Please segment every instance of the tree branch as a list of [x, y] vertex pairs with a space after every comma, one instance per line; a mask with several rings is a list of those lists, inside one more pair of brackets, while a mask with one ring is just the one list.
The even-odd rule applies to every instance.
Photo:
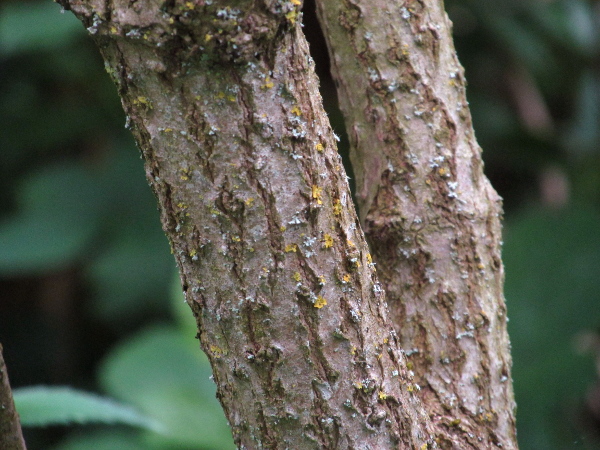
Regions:
[[147, 178], [158, 198], [163, 225], [180, 269], [183, 289], [197, 321], [201, 345], [211, 361], [219, 396], [239, 448], [424, 448], [435, 446], [428, 415], [420, 402], [386, 310], [385, 295], [380, 287], [354, 208], [331, 128], [323, 111], [310, 56], [297, 22], [300, 2], [237, 1], [189, 2], [106, 2], [102, 0], [60, 0], [82, 20], [100, 48], [109, 73], [116, 82], [133, 133], [145, 159]]
[[466, 97], [464, 72], [457, 59], [451, 36], [451, 24], [444, 11], [442, 1], [422, 2], [355, 0], [317, 0], [318, 13], [329, 47], [333, 72], [350, 140], [361, 222], [373, 253], [395, 325], [418, 383], [423, 387], [421, 396], [434, 422], [440, 443], [456, 448], [489, 448], [496, 445], [516, 449], [514, 399], [510, 375], [511, 362], [503, 290], [504, 273], [501, 258], [500, 199], [484, 175], [480, 149], [475, 139]]
[[25, 442], [22, 433], [19, 417], [15, 407], [10, 386], [9, 379], [6, 366], [2, 355], [3, 351], [2, 345], [0, 343], [0, 448], [7, 450], [22, 450], [26, 449]]

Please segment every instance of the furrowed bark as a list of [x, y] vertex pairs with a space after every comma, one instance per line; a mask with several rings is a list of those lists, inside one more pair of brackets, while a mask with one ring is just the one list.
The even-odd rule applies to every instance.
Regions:
[[25, 442], [22, 433], [19, 416], [14, 404], [12, 393], [9, 380], [6, 366], [3, 357], [3, 349], [0, 343], [0, 448], [7, 450], [22, 450], [26, 449]]
[[148, 180], [158, 199], [162, 222], [180, 270], [184, 293], [197, 321], [201, 345], [211, 362], [219, 396], [239, 448], [347, 449], [425, 448], [436, 446], [428, 416], [421, 404], [388, 316], [385, 299], [353, 207], [346, 178], [321, 101], [307, 46], [298, 25], [299, 2], [221, 2], [61, 0], [61, 4], [79, 16], [100, 48], [108, 71], [117, 85], [129, 123], [143, 155]]
[[420, 395], [434, 423], [440, 446], [455, 448], [516, 448], [514, 401], [510, 371], [511, 365], [503, 288], [504, 273], [500, 255], [501, 237], [501, 200], [484, 175], [480, 148], [475, 139], [465, 93], [464, 72], [457, 59], [451, 36], [451, 24], [444, 11], [442, 1], [317, 0], [317, 11], [328, 43], [334, 76], [351, 143], [351, 157], [356, 178], [359, 213], [401, 342], [411, 368], [423, 389]]

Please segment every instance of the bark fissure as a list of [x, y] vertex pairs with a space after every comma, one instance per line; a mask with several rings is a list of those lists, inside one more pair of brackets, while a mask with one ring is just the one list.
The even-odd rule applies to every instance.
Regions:
[[[415, 18], [421, 9], [426, 17], [410, 20], [411, 30], [421, 36], [418, 46], [427, 58], [439, 58], [424, 70], [400, 41], [393, 64], [402, 66], [404, 89], [390, 83], [390, 70], [376, 53], [380, 31], [394, 28], [382, 19], [367, 40], [362, 28], [373, 12], [357, 0], [334, 12], [334, 23], [353, 43], [345, 48], [367, 77], [358, 79], [355, 111], [369, 120], [356, 120], [348, 127], [354, 144], [364, 152], [355, 161], [363, 220], [375, 252], [372, 257], [358, 221], [330, 125], [324, 114], [308, 49], [299, 27], [300, 5], [297, 1], [190, 2], [174, 0], [166, 4], [145, 0], [130, 4], [92, 0], [59, 0], [82, 20], [101, 49], [108, 70], [118, 87], [131, 129], [145, 158], [147, 178], [159, 201], [162, 222], [180, 271], [184, 292], [198, 324], [198, 338], [212, 365], [219, 397], [239, 448], [426, 448], [462, 446], [460, 429], [477, 431], [472, 439], [486, 446], [490, 437], [463, 410], [480, 415], [494, 409], [490, 399], [481, 412], [457, 398], [470, 390], [459, 385], [475, 370], [486, 376], [475, 358], [488, 357], [467, 341], [482, 338], [483, 330], [469, 328], [478, 309], [486, 309], [490, 329], [497, 328], [501, 345], [504, 320], [495, 318], [495, 306], [480, 301], [482, 280], [498, 288], [497, 278], [485, 277], [497, 244], [495, 208], [466, 201], [471, 192], [465, 177], [475, 178], [488, 203], [495, 200], [482, 175], [474, 174], [464, 160], [478, 158], [477, 146], [463, 146], [461, 122], [468, 122], [468, 112], [457, 118], [432, 75], [446, 53], [444, 31], [431, 26], [426, 5], [411, 3]], [[371, 142], [384, 142], [395, 148], [382, 152], [366, 152]], [[399, 90], [406, 90], [411, 101], [393, 103]], [[509, 371], [510, 360], [501, 358], [503, 374]], [[438, 307], [440, 293], [453, 301]], [[488, 228], [489, 238], [483, 243], [480, 226]], [[450, 243], [455, 242], [455, 256], [447, 260]], [[473, 336], [453, 339], [462, 328]], [[333, 61], [341, 72], [345, 65], [337, 56]], [[459, 386], [447, 387], [439, 373]], [[443, 284], [446, 276], [465, 282]], [[496, 365], [490, 364], [489, 377], [496, 377]], [[461, 184], [461, 196], [449, 183]], [[426, 403], [437, 396], [441, 402], [431, 406]], [[461, 327], [447, 326], [448, 316]], [[484, 275], [472, 272], [484, 264]], [[509, 447], [504, 430], [500, 440]], [[487, 352], [494, 357], [494, 341]], [[485, 392], [487, 377], [478, 389]], [[496, 259], [495, 271], [503, 271]]]
[[333, 1], [317, 0], [317, 9], [328, 45], [341, 108], [345, 116], [352, 146], [351, 157], [356, 178], [360, 217], [390, 306], [390, 312], [408, 358], [409, 367], [422, 385], [421, 395], [437, 428], [441, 445], [480, 448], [499, 444], [511, 448], [516, 447], [512, 390], [509, 376], [510, 360], [502, 291], [503, 271], [499, 256], [499, 199], [482, 173], [481, 152], [474, 139], [464, 91], [464, 78], [452, 45], [449, 23], [440, 2], [399, 2]]

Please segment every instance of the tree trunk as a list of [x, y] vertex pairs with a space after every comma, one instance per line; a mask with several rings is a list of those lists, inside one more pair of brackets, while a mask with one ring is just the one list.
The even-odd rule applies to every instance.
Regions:
[[317, 0], [318, 13], [330, 51], [333, 72], [351, 143], [351, 156], [356, 179], [358, 205], [362, 224], [387, 297], [390, 312], [418, 384], [423, 388], [420, 395], [439, 433], [445, 428], [452, 446], [463, 448], [485, 448], [499, 444], [511, 448], [516, 446], [514, 399], [510, 374], [511, 363], [503, 289], [504, 274], [501, 259], [500, 199], [484, 175], [480, 149], [475, 139], [465, 93], [464, 72], [457, 59], [451, 36], [451, 25], [444, 11], [442, 1], [414, 2], [359, 0]]
[[[339, 449], [433, 448], [454, 445], [458, 421], [439, 426], [437, 402], [430, 411], [430, 396], [422, 397], [412, 371], [407, 368], [402, 346], [393, 327], [385, 296], [355, 212], [333, 134], [323, 110], [311, 59], [299, 25], [301, 1], [150, 1], [59, 0], [82, 20], [101, 50], [108, 72], [116, 82], [130, 126], [145, 160], [147, 178], [158, 198], [162, 222], [180, 269], [183, 291], [197, 321], [201, 345], [211, 361], [218, 394], [239, 448]], [[482, 303], [479, 317], [450, 315], [447, 320], [458, 328], [473, 323], [470, 340], [477, 344], [482, 327], [495, 327], [503, 320], [488, 317], [488, 307]], [[443, 370], [449, 371], [480, 363], [452, 352]], [[439, 302], [462, 304], [466, 301], [449, 278], [448, 293], [442, 292]], [[456, 244], [459, 263], [486, 265], [487, 258], [469, 262], [461, 239]], [[419, 233], [438, 232], [436, 239], [445, 237], [427, 221], [423, 229], [410, 229], [413, 240], [420, 241]], [[486, 422], [471, 431], [485, 439], [479, 448], [489, 445]], [[448, 277], [440, 267], [437, 276], [446, 278], [463, 275], [448, 266]], [[493, 365], [487, 373], [469, 372], [485, 381], [497, 368]], [[475, 285], [483, 275], [468, 273], [467, 280]], [[409, 347], [427, 348], [419, 339]], [[447, 219], [458, 228], [462, 218]], [[458, 400], [448, 399], [450, 412]], [[466, 201], [470, 192], [459, 191]], [[437, 358], [438, 349], [428, 348]], [[468, 311], [461, 306], [452, 311]]]
[[22, 433], [19, 416], [14, 404], [7, 371], [2, 352], [3, 352], [2, 345], [0, 345], [0, 448], [4, 450], [22, 450], [26, 449], [25, 442]]

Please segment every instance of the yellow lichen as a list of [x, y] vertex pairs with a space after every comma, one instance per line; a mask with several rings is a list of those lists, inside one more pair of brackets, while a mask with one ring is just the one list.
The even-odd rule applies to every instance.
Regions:
[[492, 413], [486, 412], [488, 413], [481, 413], [479, 417], [482, 422], [488, 422], [486, 423], [492, 422], [492, 421], [494, 417]]
[[222, 356], [227, 354], [228, 353], [215, 345], [210, 345], [209, 350], [210, 348], [210, 351], [217, 359], [222, 357]]
[[327, 303], [326, 299], [321, 296], [318, 296], [314, 303], [314, 307], [319, 309], [326, 305], [327, 305]]
[[285, 251], [286, 253], [293, 252], [297, 252], [298, 247], [297, 244], [288, 244], [287, 246], [286, 244]]
[[142, 106], [148, 109], [153, 109], [153, 107], [151, 101], [146, 97], [142, 96], [138, 96], [137, 98], [133, 100], [133, 104], [137, 106]]
[[312, 198], [316, 200], [317, 202], [317, 204], [322, 205], [322, 188], [316, 185], [312, 185]]
[[342, 277], [342, 281], [345, 283], [346, 283], [350, 282], [351, 278], [352, 277], [348, 274], [346, 274]]
[[300, 282], [301, 280], [301, 274], [299, 272], [295, 272], [293, 276], [292, 277], [296, 282]]
[[334, 243], [333, 237], [329, 234], [325, 234], [323, 240], [323, 247], [327, 249], [332, 247]]
[[251, 205], [252, 207], [252, 205], [255, 200], [254, 198], [248, 198], [245, 202], [246, 205], [250, 207]]
[[324, 148], [324, 147], [321, 143], [317, 143], [315, 146], [315, 149], [319, 152], [323, 152]]
[[295, 24], [298, 14], [298, 12], [294, 9], [286, 14], [285, 16], [286, 18], [292, 25]]
[[341, 215], [342, 211], [342, 207], [341, 202], [339, 199], [336, 199], [333, 204], [333, 209], [334, 215]]
[[281, 227], [279, 228], [281, 232], [285, 232], [287, 228], [286, 227], [285, 225], [281, 225], [283, 226], [279, 226]]
[[320, 285], [324, 285], [326, 283], [326, 279], [325, 276], [321, 275], [318, 277], [319, 283]]
[[189, 252], [189, 256], [193, 258], [195, 255], [196, 257], [197, 251], [194, 249]]
[[373, 263], [371, 254], [369, 253], [367, 253], [366, 257], [368, 264], [372, 264]]
[[301, 116], [302, 114], [300, 110], [297, 106], [295, 106], [291, 109], [291, 113], [295, 114], [297, 116]]
[[241, 240], [242, 239], [238, 236], [233, 236], [232, 239], [233, 242], [240, 242]]
[[275, 85], [274, 84], [271, 80], [270, 77], [267, 76], [265, 79], [265, 83], [260, 87], [264, 90], [266, 90], [271, 88]]
[[378, 397], [380, 400], [384, 400], [387, 399], [388, 395], [383, 392], [384, 391], [379, 391], [378, 396]]

